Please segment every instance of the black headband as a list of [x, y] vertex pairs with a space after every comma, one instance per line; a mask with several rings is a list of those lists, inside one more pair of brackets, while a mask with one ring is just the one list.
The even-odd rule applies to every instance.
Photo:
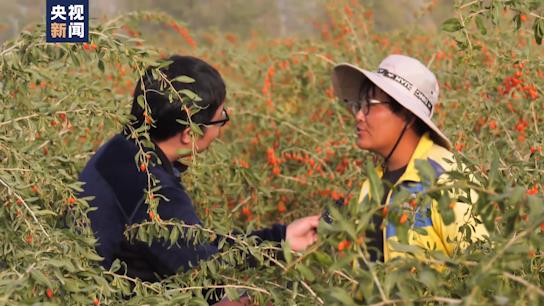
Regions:
[[[384, 76], [393, 80], [398, 83], [411, 92], [414, 87], [413, 84], [408, 81], [402, 77], [388, 70], [383, 68], [379, 68], [377, 72], [378, 74], [382, 74]], [[417, 88], [415, 88], [414, 96], [420, 100], [426, 107], [429, 111], [431, 114], [432, 112], [433, 106], [432, 104], [425, 94]]]

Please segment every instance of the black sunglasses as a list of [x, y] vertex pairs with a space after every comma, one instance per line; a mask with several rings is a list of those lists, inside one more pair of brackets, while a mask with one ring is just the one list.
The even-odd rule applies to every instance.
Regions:
[[202, 124], [207, 126], [212, 125], [218, 125], [222, 127], [222, 126], [226, 125], [226, 124], [230, 119], [227, 112], [226, 108], [223, 108], [223, 112], [222, 110], [223, 116], [224, 118], [219, 120], [211, 121], [202, 123]]

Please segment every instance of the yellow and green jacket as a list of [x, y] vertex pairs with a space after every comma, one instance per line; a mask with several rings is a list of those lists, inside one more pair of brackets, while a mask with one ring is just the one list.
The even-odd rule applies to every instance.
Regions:
[[[489, 234], [483, 225], [477, 223], [471, 213], [471, 205], [458, 202], [451, 206], [454, 211], [455, 221], [449, 225], [445, 224], [438, 210], [438, 203], [433, 201], [429, 212], [417, 212], [414, 222], [408, 232], [408, 245], [417, 246], [420, 251], [414, 255], [418, 258], [423, 258], [425, 250], [441, 252], [451, 256], [455, 250], [459, 248], [464, 249], [467, 245], [463, 241], [459, 228], [466, 223], [471, 224], [474, 228], [471, 237], [471, 241], [482, 240]], [[427, 160], [433, 168], [440, 182], [448, 179], [446, 172], [453, 170], [456, 165], [453, 153], [433, 142], [428, 133], [422, 136], [408, 164], [404, 173], [390, 190], [387, 196], [386, 203], [391, 203], [399, 186], [414, 194], [421, 192], [426, 188], [415, 167], [415, 160]], [[384, 261], [397, 257], [406, 256], [405, 252], [395, 249], [393, 241], [398, 242], [395, 225], [384, 220], [383, 232], [384, 238]], [[369, 193], [370, 188], [368, 180], [363, 183], [359, 199], [360, 204]], [[424, 228], [428, 235], [423, 235], [415, 231], [414, 228]], [[377, 171], [380, 178], [383, 174], [383, 170], [379, 167]]]

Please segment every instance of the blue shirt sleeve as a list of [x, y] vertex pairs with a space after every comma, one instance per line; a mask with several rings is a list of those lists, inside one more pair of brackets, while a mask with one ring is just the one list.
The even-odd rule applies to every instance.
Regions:
[[[165, 269], [166, 274], [173, 274], [181, 268], [185, 271], [191, 267], [197, 265], [198, 261], [207, 259], [219, 251], [215, 243], [203, 244], [194, 245], [192, 241], [188, 241], [181, 236], [176, 244], [170, 245], [170, 241], [158, 240], [154, 241], [150, 247], [150, 252], [156, 260], [158, 260]], [[158, 207], [157, 212], [162, 220], [176, 219], [182, 221], [187, 225], [201, 224], [201, 222], [196, 214], [191, 200], [182, 188], [167, 187], [160, 190], [160, 194], [166, 197], [169, 201], [161, 200]]]
[[[182, 267], [185, 272], [192, 266], [198, 265], [198, 261], [207, 259], [218, 252], [218, 243], [221, 238], [219, 236], [216, 240], [206, 244], [193, 245], [193, 242], [180, 238], [176, 245], [170, 246], [170, 242], [158, 241], [153, 242], [150, 248], [152, 253], [156, 259], [166, 266], [170, 274], [174, 273]], [[160, 193], [170, 201], [162, 200], [159, 205], [157, 211], [162, 220], [175, 219], [182, 221], [186, 224], [202, 224], [197, 215], [191, 200], [187, 194], [182, 188], [170, 187], [162, 188]], [[261, 240], [274, 241], [279, 242], [285, 239], [286, 226], [282, 224], [274, 224], [272, 227], [255, 231], [249, 235], [256, 236]]]

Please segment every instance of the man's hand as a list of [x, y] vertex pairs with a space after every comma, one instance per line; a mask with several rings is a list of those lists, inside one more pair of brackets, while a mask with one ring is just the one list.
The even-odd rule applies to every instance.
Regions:
[[301, 218], [294, 221], [287, 226], [286, 233], [286, 239], [290, 246], [292, 250], [297, 251], [302, 251], [317, 241], [317, 234], [316, 229], [319, 223], [320, 216], [317, 215]]

